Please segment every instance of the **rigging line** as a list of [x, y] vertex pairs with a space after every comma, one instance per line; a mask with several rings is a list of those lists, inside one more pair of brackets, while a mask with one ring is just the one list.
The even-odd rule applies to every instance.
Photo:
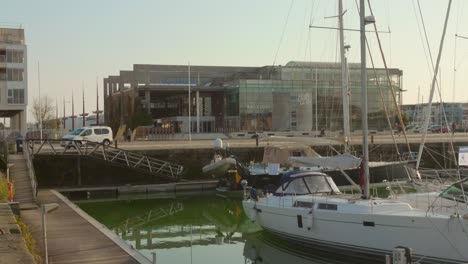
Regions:
[[[403, 129], [402, 130], [408, 150], [408, 152], [411, 152], [411, 148], [407, 137], [406, 132], [405, 126], [403, 121], [400, 109], [397, 102], [395, 92], [387, 65], [386, 60], [381, 43], [380, 37], [378, 31], [377, 33], [377, 28], [376, 23], [373, 23], [374, 28], [381, 56], [384, 66], [388, 83], [391, 93], [395, 110], [396, 110], [399, 121]], [[372, 16], [374, 15], [370, 1], [370, 0], [367, 1], [369, 8], [369, 10]]]
[[285, 23], [283, 27], [283, 28], [280, 39], [276, 53], [274, 59], [272, 66], [274, 66], [276, 63], [277, 58], [281, 45], [283, 41], [284, 35], [288, 24], [289, 18], [294, 2], [294, 0], [291, 0], [291, 1], [287, 15]]
[[413, 0], [412, 3], [414, 15], [416, 19], [416, 22], [418, 30], [419, 36], [423, 50], [425, 58], [427, 70], [430, 76], [432, 74], [431, 67], [428, 58], [428, 51], [426, 50], [426, 46], [424, 42], [423, 34], [422, 32], [420, 23], [416, 8]]
[[[456, 57], [457, 51], [457, 36], [459, 28], [459, 23], [461, 10], [460, 5], [460, 0], [458, 3], [458, 9], [456, 22], [454, 46], [454, 56], [453, 75], [452, 94], [452, 102], [455, 102], [456, 80], [456, 69], [457, 69], [456, 65], [456, 61], [457, 55]], [[453, 110], [452, 112], [452, 121], [453, 119]]]
[[391, 122], [389, 116], [387, 107], [384, 99], [383, 92], [381, 88], [379, 80], [375, 66], [373, 58], [368, 41], [366, 41], [369, 57], [371, 62], [373, 71], [376, 79], [376, 83], [379, 90], [379, 93], [381, 101], [383, 105], [387, 123], [390, 129], [392, 138], [399, 160], [402, 160], [402, 158], [396, 141]]
[[[435, 72], [433, 59], [431, 50], [427, 34], [426, 26], [425, 25], [424, 18], [422, 13], [421, 6], [419, 0], [417, 0], [418, 8], [420, 16], [426, 42], [426, 44], [428, 48], [430, 61], [431, 61], [432, 72]], [[439, 82], [436, 82], [436, 85], [440, 102], [443, 103], [443, 100], [441, 90], [441, 85], [439, 84], [441, 81], [439, 77]], [[437, 73], [434, 73], [436, 76], [437, 79]], [[446, 117], [445, 119], [446, 123], [447, 123]], [[445, 117], [445, 112], [444, 115]]]
[[311, 38], [311, 30], [310, 25], [312, 25], [315, 20], [314, 11], [314, 9], [316, 1], [312, 1], [310, 12], [309, 24], [307, 41], [306, 44], [306, 46], [304, 54], [304, 61], [306, 61], [308, 50], [311, 54], [312, 53]]
[[[419, 0], [417, 0], [419, 12], [421, 18], [421, 22], [423, 27], [426, 44], [429, 52], [430, 62], [431, 60], [432, 71], [434, 74], [433, 81], [433, 85], [437, 86], [438, 95], [439, 95], [440, 101], [442, 104], [442, 98], [440, 86], [438, 82], [437, 81], [437, 74], [438, 68], [439, 65], [436, 66], [437, 68], [434, 69], [434, 64], [430, 47], [426, 29], [423, 15], [421, 9], [420, 3]], [[452, 1], [453, 0], [450, 0], [446, 18], [444, 27], [443, 38], [445, 37], [446, 26], [451, 5]], [[433, 91], [431, 91], [430, 99], [428, 105], [427, 104], [428, 113], [425, 118], [429, 118], [429, 112], [432, 106], [432, 101]], [[456, 159], [453, 144], [453, 140], [451, 140], [451, 144], [450, 145], [453, 151], [454, 158]], [[427, 132], [423, 134], [423, 140], [422, 144], [424, 144], [426, 137]], [[444, 114], [445, 122], [447, 123], [445, 112], [442, 114]], [[442, 50], [440, 46], [439, 51], [439, 57]], [[417, 167], [419, 166], [419, 158], [417, 164], [416, 168]], [[422, 146], [421, 148], [420, 146], [420, 153], [423, 149]], [[426, 123], [430, 122], [427, 119]], [[442, 46], [443, 42], [441, 42]]]
[[[304, 31], [302, 30], [301, 29], [298, 45], [297, 52], [297, 56], [298, 60], [300, 58], [301, 48], [303, 40]], [[305, 25], [306, 21], [308, 12], [308, 7], [307, 9], [305, 5], [304, 12], [303, 22]], [[307, 42], [304, 47], [306, 50], [307, 44]], [[307, 31], [310, 33], [310, 30]]]

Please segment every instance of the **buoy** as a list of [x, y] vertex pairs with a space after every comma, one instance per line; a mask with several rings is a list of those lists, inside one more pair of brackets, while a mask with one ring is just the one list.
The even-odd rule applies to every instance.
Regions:
[[13, 183], [11, 181], [9, 182], [8, 183], [9, 196], [8, 198], [10, 202], [13, 202], [14, 196], [14, 192]]
[[304, 216], [305, 220], [305, 225], [308, 230], [310, 230], [312, 228], [313, 224], [313, 218], [312, 209], [308, 214]]
[[213, 148], [216, 149], [223, 149], [223, 142], [220, 138], [216, 138], [213, 143]]

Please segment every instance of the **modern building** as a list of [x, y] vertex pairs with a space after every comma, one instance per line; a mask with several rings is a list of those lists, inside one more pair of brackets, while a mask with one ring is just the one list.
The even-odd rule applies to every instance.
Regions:
[[25, 42], [24, 29], [18, 28], [0, 28], [0, 117], [9, 118], [10, 129], [19, 131], [23, 136], [26, 131], [27, 95], [27, 50]]
[[[451, 124], [454, 122], [459, 127], [466, 127], [468, 124], [468, 103], [456, 102], [446, 102], [442, 103], [432, 103], [430, 111], [430, 124], [434, 125]], [[424, 124], [424, 120], [426, 116], [428, 109], [428, 104], [426, 103], [424, 104], [409, 104], [401, 106], [402, 111], [407, 115], [411, 123], [415, 124], [420, 125]]]
[[[190, 86], [190, 111], [192, 132], [263, 131], [316, 131], [324, 128], [330, 131], [341, 131], [343, 127], [343, 101], [341, 83], [341, 65], [336, 63], [314, 62], [300, 62], [292, 61], [283, 66], [237, 67], [190, 66], [182, 65], [134, 65], [132, 71], [121, 71], [119, 75], [104, 78], [104, 102], [105, 122], [114, 127], [124, 124], [138, 112], [150, 113], [156, 126], [174, 127], [175, 132], [188, 132], [189, 95], [188, 90]], [[401, 101], [402, 81], [402, 70], [393, 68], [388, 70], [390, 78], [390, 87], [385, 69], [368, 69], [368, 95], [369, 129], [385, 130], [388, 126], [386, 114], [392, 119], [395, 115], [395, 108]], [[348, 67], [349, 87], [347, 92], [350, 102], [350, 122], [352, 130], [359, 130], [361, 126], [361, 95], [360, 64], [350, 63]], [[395, 104], [392, 95], [392, 90], [395, 96]]]

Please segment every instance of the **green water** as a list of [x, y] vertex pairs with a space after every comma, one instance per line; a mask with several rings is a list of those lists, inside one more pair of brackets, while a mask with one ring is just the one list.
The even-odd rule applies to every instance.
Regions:
[[240, 198], [222, 198], [212, 194], [199, 195], [177, 196], [154, 199], [144, 199], [136, 200], [132, 197], [116, 201], [75, 201], [83, 210], [117, 234], [148, 258], [153, 259], [151, 253], [156, 252], [157, 264], [188, 263], [193, 264], [220, 263], [225, 264], [268, 263], [272, 264], [297, 263], [365, 263], [362, 259], [355, 262], [347, 256], [338, 256], [333, 252], [324, 252], [308, 248], [285, 241], [266, 233], [244, 215]]

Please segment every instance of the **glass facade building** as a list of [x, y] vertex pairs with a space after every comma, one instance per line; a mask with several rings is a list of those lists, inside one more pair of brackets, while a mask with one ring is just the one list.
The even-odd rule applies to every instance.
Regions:
[[[241, 79], [231, 82], [225, 92], [225, 118], [226, 126], [239, 131], [312, 131], [324, 129], [331, 131], [338, 131], [343, 130], [343, 103], [341, 75], [341, 65], [336, 63], [290, 62], [286, 65], [275, 67], [263, 67], [259, 72], [259, 79]], [[392, 81], [388, 82], [387, 71], [383, 69], [368, 69], [368, 116], [370, 129], [383, 130], [389, 126], [385, 116], [387, 114], [392, 123], [396, 114], [395, 108], [400, 102], [402, 89], [401, 85], [402, 71], [397, 69], [388, 69], [388, 75]], [[350, 125], [352, 130], [361, 130], [361, 91], [360, 64], [349, 64], [348, 69], [349, 86], [347, 93], [350, 103]], [[395, 95], [396, 104], [392, 95], [392, 88]]]
[[[341, 64], [321, 62], [298, 62], [292, 61], [283, 66], [243, 67], [231, 66], [191, 66], [190, 79], [187, 65], [145, 65], [135, 64], [132, 71], [120, 71], [120, 75], [104, 78], [104, 109], [106, 124], [112, 124], [117, 129], [121, 123], [126, 123], [140, 111], [151, 115], [155, 123], [167, 123], [177, 131], [187, 133], [189, 129], [189, 106], [191, 119], [190, 127], [192, 132], [226, 132], [243, 131], [247, 132], [276, 131], [288, 131], [307, 132], [324, 130], [331, 131], [343, 131], [343, 97]], [[386, 112], [391, 123], [395, 123], [395, 107], [400, 104], [402, 87], [402, 70], [392, 68], [388, 70], [388, 77], [385, 69], [368, 69], [368, 108], [369, 128], [375, 130], [385, 130], [388, 126]], [[348, 64], [348, 79], [349, 87], [345, 93], [349, 100], [350, 123], [351, 131], [361, 129], [361, 91], [360, 64]], [[189, 105], [188, 92], [189, 85], [191, 88]], [[396, 96], [394, 101], [392, 93]]]

